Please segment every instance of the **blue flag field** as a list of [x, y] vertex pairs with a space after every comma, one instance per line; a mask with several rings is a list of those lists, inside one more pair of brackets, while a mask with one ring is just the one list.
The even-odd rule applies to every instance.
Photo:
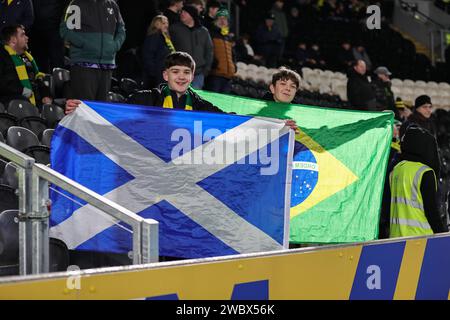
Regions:
[[[139, 215], [159, 221], [159, 241], [160, 255], [187, 258], [197, 258], [285, 249], [289, 241], [289, 220], [291, 173], [294, 135], [281, 120], [266, 118], [168, 109], [153, 107], [101, 103], [85, 101], [74, 113], [64, 118], [56, 129], [52, 139], [51, 166], [57, 171]], [[114, 219], [63, 190], [55, 188], [51, 191], [52, 207], [50, 235], [64, 241], [70, 249], [116, 253], [128, 253], [132, 248], [132, 234], [131, 227]]]

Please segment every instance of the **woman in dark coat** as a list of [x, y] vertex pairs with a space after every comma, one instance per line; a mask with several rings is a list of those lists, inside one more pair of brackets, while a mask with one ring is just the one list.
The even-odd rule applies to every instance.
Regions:
[[153, 88], [159, 86], [164, 80], [162, 74], [164, 67], [164, 62], [166, 57], [169, 53], [176, 52], [171, 40], [169, 33], [169, 23], [167, 17], [158, 14], [152, 21], [148, 30], [147, 36], [144, 42], [142, 52], [144, 68], [144, 86], [147, 88]]

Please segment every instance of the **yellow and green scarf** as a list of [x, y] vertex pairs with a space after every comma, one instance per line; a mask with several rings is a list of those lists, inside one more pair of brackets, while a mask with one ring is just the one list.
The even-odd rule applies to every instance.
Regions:
[[[23, 87], [33, 90], [32, 85], [29, 79], [25, 64], [21, 57], [17, 53], [14, 49], [7, 45], [5, 45], [4, 48], [9, 54], [15, 66], [18, 77]], [[31, 55], [26, 50], [24, 53], [27, 58], [31, 63], [37, 79], [45, 74], [40, 73], [36, 63]], [[33, 93], [29, 99], [32, 104], [36, 105], [35, 97]]]
[[227, 36], [229, 33], [229, 27], [224, 27], [220, 29], [220, 31], [223, 36]]
[[[163, 108], [169, 108], [173, 109], [174, 108], [172, 99], [171, 92], [168, 86], [166, 86], [162, 88], [162, 92], [164, 95]], [[188, 89], [188, 91], [186, 93], [186, 104], [184, 110], [193, 110], [192, 103], [192, 98], [191, 94]]]
[[7, 6], [8, 6], [15, 0], [7, 0]]
[[170, 36], [164, 33], [162, 33], [164, 37], [166, 45], [168, 48], [170, 53], [172, 53], [176, 51], [172, 42]]

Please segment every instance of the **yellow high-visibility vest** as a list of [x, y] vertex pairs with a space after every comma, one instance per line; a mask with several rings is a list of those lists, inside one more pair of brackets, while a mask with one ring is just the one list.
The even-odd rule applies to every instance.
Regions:
[[433, 234], [432, 228], [429, 224], [425, 214], [422, 195], [420, 189], [422, 178], [425, 172], [432, 171], [434, 175], [433, 169], [419, 162], [403, 161], [395, 166], [390, 176], [391, 197], [390, 212], [391, 216], [390, 225], [390, 237], [399, 237], [410, 236], [429, 235]]

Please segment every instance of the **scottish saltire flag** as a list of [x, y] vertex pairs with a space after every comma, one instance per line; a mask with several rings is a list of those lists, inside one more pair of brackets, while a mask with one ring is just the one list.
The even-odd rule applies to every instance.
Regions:
[[290, 118], [296, 120], [301, 132], [296, 135], [292, 176], [290, 220], [290, 241], [296, 243], [341, 243], [373, 240], [378, 237], [378, 227], [383, 188], [392, 135], [393, 114], [389, 112], [365, 112], [276, 103], [252, 99], [206, 92], [198, 92], [202, 97], [221, 107], [223, 111], [246, 115], [256, 115], [283, 119]]
[[[52, 136], [51, 165], [57, 171], [145, 218], [152, 218], [159, 222], [160, 255], [188, 258], [196, 258], [282, 249], [288, 246], [290, 186], [290, 173], [294, 136], [281, 120], [245, 116], [166, 109], [162, 108], [89, 102], [84, 102], [75, 112], [62, 120]], [[74, 196], [57, 189], [52, 195], [51, 235], [64, 241], [70, 249], [122, 253], [128, 253], [132, 247], [131, 227], [107, 216]]]

